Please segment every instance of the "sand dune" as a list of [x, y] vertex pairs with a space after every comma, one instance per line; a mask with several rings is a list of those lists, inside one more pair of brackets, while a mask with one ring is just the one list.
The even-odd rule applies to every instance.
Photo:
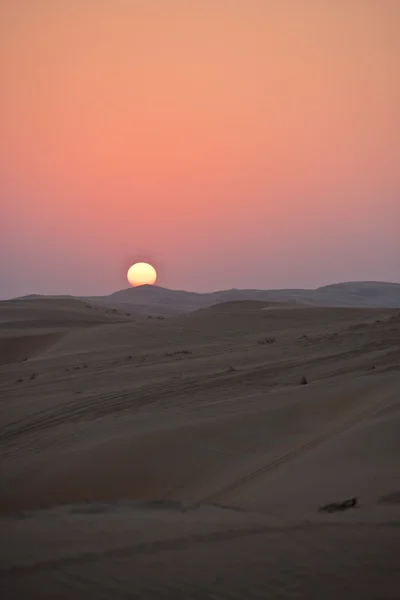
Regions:
[[101, 305], [94, 306], [88, 302], [72, 298], [54, 298], [41, 296], [33, 298], [8, 300], [0, 302], [0, 324], [1, 330], [6, 330], [33, 327], [59, 328], [86, 327], [91, 325], [117, 322], [130, 320], [131, 315], [121, 314]]
[[44, 351], [47, 348], [52, 346], [56, 341], [62, 337], [62, 332], [44, 332], [35, 334], [36, 333], [0, 337], [0, 365], [10, 363], [25, 361]]
[[299, 303], [314, 306], [332, 306], [375, 307], [396, 308], [400, 307], [400, 283], [378, 282], [348, 282], [330, 285], [314, 289], [280, 289], [270, 290], [248, 289], [237, 289], [225, 290], [208, 293], [198, 293], [167, 289], [157, 286], [143, 286], [118, 291], [108, 296], [95, 297], [88, 300], [115, 307], [125, 310], [133, 310], [146, 314], [160, 314], [169, 315], [189, 313], [210, 306], [222, 303], [247, 300], [258, 301]]
[[108, 295], [76, 298], [69, 296], [57, 296], [59, 297], [33, 295], [13, 300], [13, 303], [32, 301], [38, 302], [43, 301], [50, 302], [49, 306], [55, 301], [62, 303], [82, 302], [100, 311], [106, 307], [110, 310], [116, 310], [120, 313], [134, 313], [152, 317], [162, 315], [171, 316], [191, 313], [203, 308], [231, 302], [254, 301], [276, 303], [284, 303], [328, 307], [400, 308], [400, 283], [359, 281], [361, 282], [346, 282], [328, 285], [315, 289], [233, 289], [204, 293], [190, 292], [182, 290], [173, 290], [154, 285], [145, 285], [134, 288], [123, 289]]
[[[398, 572], [400, 503], [382, 501], [400, 491], [400, 321], [399, 310], [282, 306], [263, 301], [229, 302], [185, 315], [161, 319], [115, 313], [71, 299], [26, 299], [0, 304], [0, 328], [4, 363], [0, 368], [1, 469], [0, 502], [2, 535], [0, 575], [10, 597], [277, 598], [394, 598], [400, 595]], [[317, 511], [321, 504], [358, 496], [359, 507], [333, 516]]]
[[141, 318], [134, 315], [120, 314], [102, 306], [93, 306], [89, 303], [71, 298], [49, 298], [35, 297], [0, 302], [0, 364], [12, 363], [27, 360], [39, 355], [51, 347], [66, 335], [74, 331], [84, 330], [97, 325], [131, 322]]

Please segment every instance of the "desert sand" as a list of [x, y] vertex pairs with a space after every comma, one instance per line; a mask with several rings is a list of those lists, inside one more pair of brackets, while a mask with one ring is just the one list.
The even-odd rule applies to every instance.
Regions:
[[[400, 590], [400, 313], [399, 309], [318, 307], [251, 301], [227, 302], [183, 315], [161, 318], [112, 309], [73, 298], [32, 298], [0, 302], [1, 481], [0, 486], [0, 581], [7, 598], [303, 598], [399, 600]], [[359, 506], [342, 512], [320, 513], [319, 506], [357, 496]]]

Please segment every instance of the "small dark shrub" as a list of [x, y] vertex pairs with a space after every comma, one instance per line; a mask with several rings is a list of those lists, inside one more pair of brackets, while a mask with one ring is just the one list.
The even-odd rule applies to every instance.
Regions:
[[260, 339], [258, 342], [259, 345], [262, 345], [274, 343], [276, 340], [276, 338], [274, 337], [265, 337], [267, 338]]
[[305, 334], [301, 335], [297, 340], [298, 341], [306, 341], [308, 340], [308, 336]]

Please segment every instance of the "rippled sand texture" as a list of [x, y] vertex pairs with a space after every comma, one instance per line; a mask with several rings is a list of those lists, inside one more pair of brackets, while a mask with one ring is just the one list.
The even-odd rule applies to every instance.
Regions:
[[[400, 599], [400, 392], [400, 310], [277, 306], [262, 302], [230, 302], [186, 315], [161, 319], [117, 312], [73, 299], [35, 299], [0, 302], [1, 483], [0, 487], [1, 537], [0, 580], [9, 598], [325, 598]], [[320, 513], [318, 506], [356, 496], [360, 506], [342, 513]]]

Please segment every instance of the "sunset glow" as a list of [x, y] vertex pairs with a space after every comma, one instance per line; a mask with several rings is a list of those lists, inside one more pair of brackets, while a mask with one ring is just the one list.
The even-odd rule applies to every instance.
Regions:
[[395, 0], [368, 1], [286, 0], [220, 0], [216, 1], [158, 0], [56, 0], [2, 0], [0, 7], [0, 191], [2, 206], [0, 252], [9, 258], [2, 271], [0, 297], [32, 293], [108, 293], [125, 285], [126, 265], [131, 256], [144, 255], [160, 267], [160, 286], [199, 291], [237, 287], [314, 287], [339, 280], [398, 280], [400, 201], [400, 85], [400, 3]]

